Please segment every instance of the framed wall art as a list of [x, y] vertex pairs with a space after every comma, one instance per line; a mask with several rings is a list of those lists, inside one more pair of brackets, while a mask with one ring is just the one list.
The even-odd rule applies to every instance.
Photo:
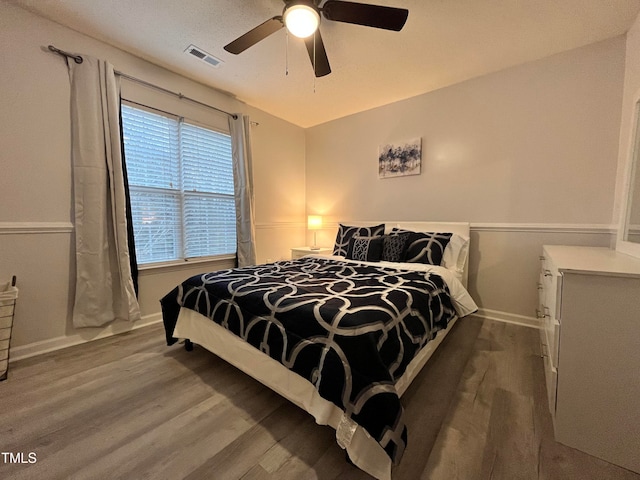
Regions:
[[412, 175], [419, 175], [421, 172], [421, 138], [417, 138], [402, 142], [391, 144], [379, 145], [379, 178], [385, 178]]

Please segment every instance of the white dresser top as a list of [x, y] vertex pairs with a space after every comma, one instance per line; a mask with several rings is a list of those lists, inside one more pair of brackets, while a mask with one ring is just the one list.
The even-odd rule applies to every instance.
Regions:
[[546, 253], [559, 271], [589, 274], [601, 274], [640, 277], [640, 259], [632, 256], [621, 253], [606, 247], [594, 247], [551, 245], [544, 245], [543, 248]]

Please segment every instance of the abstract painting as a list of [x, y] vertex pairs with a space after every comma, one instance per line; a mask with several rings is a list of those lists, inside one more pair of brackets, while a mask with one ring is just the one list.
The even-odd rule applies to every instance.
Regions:
[[388, 144], [379, 146], [379, 178], [384, 178], [411, 175], [417, 175], [421, 173], [421, 138], [417, 138], [408, 141], [395, 144]]

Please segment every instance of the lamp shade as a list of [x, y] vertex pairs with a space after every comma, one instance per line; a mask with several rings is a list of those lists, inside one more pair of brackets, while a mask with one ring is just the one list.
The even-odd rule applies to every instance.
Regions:
[[322, 220], [322, 216], [316, 215], [309, 215], [308, 217], [307, 228], [310, 230], [314, 230], [321, 229], [322, 227], [323, 222]]
[[317, 10], [308, 5], [301, 4], [288, 7], [284, 13], [284, 22], [288, 31], [293, 35], [300, 38], [306, 38], [312, 35], [318, 28], [320, 21], [320, 16]]

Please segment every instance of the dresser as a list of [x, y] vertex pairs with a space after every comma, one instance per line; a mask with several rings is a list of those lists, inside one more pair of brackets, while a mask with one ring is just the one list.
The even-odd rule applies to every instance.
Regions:
[[537, 315], [541, 322], [541, 343], [549, 405], [554, 422], [555, 436], [557, 441], [636, 472], [640, 472], [640, 260], [607, 248], [564, 246], [543, 246], [539, 284], [539, 303]]
[[317, 249], [311, 249], [311, 247], [296, 247], [291, 249], [291, 258], [296, 259], [300, 258], [304, 256], [313, 254], [316, 255], [332, 255], [333, 248], [327, 247], [320, 247]]

